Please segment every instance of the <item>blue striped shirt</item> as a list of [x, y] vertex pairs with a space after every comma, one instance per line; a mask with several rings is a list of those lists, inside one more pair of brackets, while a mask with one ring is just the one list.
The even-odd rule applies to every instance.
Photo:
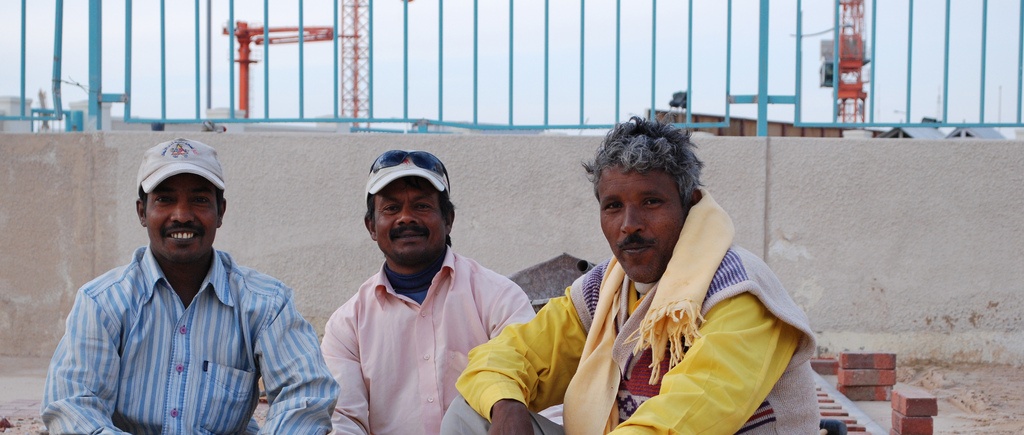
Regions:
[[262, 433], [327, 433], [331, 428], [331, 415], [340, 389], [323, 362], [316, 333], [294, 307], [291, 290], [276, 279], [236, 264], [227, 253], [215, 251], [213, 263], [195, 299], [185, 308], [146, 246], [135, 251], [132, 262], [98, 277], [80, 289], [66, 323], [66, 331], [53, 356], [46, 380], [42, 417], [50, 433], [252, 433], [260, 430], [252, 416], [259, 399], [258, 379], [262, 377], [270, 407]]

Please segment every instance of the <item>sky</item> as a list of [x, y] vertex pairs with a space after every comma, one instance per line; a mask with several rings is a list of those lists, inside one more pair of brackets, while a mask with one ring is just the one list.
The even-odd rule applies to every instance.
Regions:
[[[580, 108], [580, 0], [549, 2], [548, 123], [561, 124], [608, 124], [646, 113], [652, 101], [659, 110], [667, 109], [673, 92], [689, 89], [693, 113], [725, 114], [727, 95], [757, 94], [759, 0], [733, 0], [731, 52], [727, 43], [727, 2], [675, 0], [622, 2], [619, 73], [619, 108], [616, 112], [616, 0], [585, 0], [582, 115]], [[908, 51], [909, 0], [884, 0], [878, 2], [873, 70], [874, 90], [867, 105], [876, 122], [919, 121], [921, 117], [942, 118], [944, 110], [950, 122], [979, 122], [983, 97], [985, 122], [1015, 122], [1019, 116], [1018, 45], [1021, 2], [1014, 0], [988, 0], [985, 86], [982, 90], [982, 1], [951, 0], [947, 108], [943, 99], [946, 0], [914, 0], [913, 45]], [[511, 82], [513, 124], [544, 123], [544, 0], [480, 1], [478, 5], [477, 119], [482, 123], [509, 123]], [[199, 84], [195, 74], [195, 13], [199, 13], [200, 51], [206, 48], [206, 0], [165, 2], [166, 70], [161, 72], [160, 1], [132, 3], [131, 99], [132, 117], [158, 117], [164, 109], [169, 118], [193, 118], [198, 101], [202, 118], [207, 108], [205, 51], [201, 56]], [[374, 3], [373, 76], [374, 117], [403, 118], [404, 104], [403, 21], [408, 10], [408, 118], [439, 119], [438, 2], [434, 0], [387, 0]], [[473, 121], [473, 0], [444, 0], [443, 120]], [[299, 0], [218, 0], [213, 3], [212, 107], [229, 107], [229, 69], [233, 39], [221, 33], [233, 2], [235, 20], [262, 23], [264, 3], [269, 5], [270, 26], [298, 26]], [[835, 22], [832, 2], [806, 0], [802, 2], [801, 122], [832, 121], [832, 88], [819, 88], [820, 46]], [[252, 65], [251, 114], [262, 118], [268, 97], [271, 117], [299, 117], [299, 44], [271, 45], [269, 54], [256, 47], [260, 59], [269, 59], [270, 95], [264, 95], [264, 62]], [[797, 86], [797, 1], [773, 0], [769, 12], [769, 95], [795, 95]], [[38, 108], [38, 89], [50, 90], [54, 41], [54, 2], [25, 2], [25, 92]], [[62, 70], [64, 104], [85, 100], [88, 81], [88, 1], [64, 2]], [[306, 118], [334, 114], [333, 43], [304, 43], [302, 105]], [[122, 93], [125, 89], [125, 2], [106, 0], [103, 10], [103, 93]], [[0, 0], [0, 59], [0, 95], [20, 95], [21, 1]], [[303, 0], [304, 26], [333, 25], [331, 0]], [[793, 121], [794, 105], [770, 105], [770, 120]], [[732, 116], [756, 117], [755, 105], [731, 105]], [[872, 0], [866, 0], [865, 39], [871, 36]], [[509, 10], [513, 12], [512, 81], [510, 77]], [[166, 74], [166, 104], [161, 106], [160, 74]], [[124, 104], [113, 104], [113, 116], [123, 116]], [[692, 44], [687, 28], [692, 4]], [[692, 46], [692, 65], [686, 62]], [[911, 86], [908, 111], [908, 75]]]

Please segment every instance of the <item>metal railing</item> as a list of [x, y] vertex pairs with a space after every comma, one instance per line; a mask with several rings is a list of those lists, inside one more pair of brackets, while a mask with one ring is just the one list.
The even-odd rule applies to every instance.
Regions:
[[[860, 128], [921, 126], [932, 127], [1022, 127], [1022, 76], [1024, 65], [1024, 0], [955, 2], [951, 0], [836, 0], [831, 3], [759, 0], [712, 2], [685, 0], [551, 2], [547, 0], [493, 2], [442, 0], [406, 2], [375, 2], [367, 0], [233, 0], [216, 5], [180, 2], [89, 1], [87, 14], [88, 35], [68, 35], [88, 40], [87, 129], [100, 129], [103, 107], [120, 108], [127, 123], [353, 123], [372, 131], [388, 125], [427, 132], [430, 126], [484, 130], [606, 129], [629, 116], [676, 112], [680, 127], [727, 127], [735, 111], [757, 118], [759, 135], [766, 135], [769, 118], [789, 118], [796, 126]], [[840, 7], [853, 1], [864, 2], [865, 81], [861, 123], [842, 123], [837, 117], [839, 87], [823, 88], [803, 78], [829, 61], [829, 56], [804, 50], [830, 37], [834, 43], [831, 61], [839, 66], [840, 40], [849, 24], [840, 20]], [[8, 93], [15, 75], [20, 80], [19, 95], [26, 100], [26, 63], [42, 60], [25, 58], [29, 33], [53, 32], [52, 109], [30, 109], [0, 116], [0, 120], [56, 120], [62, 118], [61, 81], [64, 1], [56, 0], [52, 20], [30, 17], [21, 0], [19, 73], [0, 66], [0, 94]], [[262, 17], [265, 42], [275, 26], [295, 26], [300, 34], [313, 25], [331, 27], [333, 44], [310, 45], [300, 37], [294, 47], [264, 45], [250, 88], [260, 101], [244, 116], [236, 103], [240, 72], [237, 23]], [[1009, 121], [1002, 121], [1004, 87], [1016, 101]], [[830, 32], [803, 33], [807, 15], [812, 15], [815, 27], [831, 26]], [[351, 61], [361, 53], [366, 75], [354, 78]], [[721, 122], [694, 122], [693, 114], [721, 114]], [[665, 102], [677, 91], [687, 96], [676, 108]], [[52, 28], [28, 25], [27, 20], [54, 23]], [[354, 101], [359, 82], [366, 101]], [[103, 33], [105, 15], [108, 27], [125, 31]], [[104, 65], [123, 65], [123, 71], [103, 69]], [[362, 18], [363, 33], [352, 38]], [[110, 23], [110, 16], [123, 15], [123, 21]], [[214, 34], [211, 22], [225, 23]]]
[[[20, 16], [18, 27], [18, 43], [19, 53], [17, 65], [17, 72], [13, 74], [4, 74], [9, 85], [13, 80], [13, 76], [17, 76], [18, 88], [18, 99], [20, 103], [16, 104], [17, 108], [10, 113], [0, 113], [0, 121], [37, 121], [41, 122], [58, 121], [63, 119], [61, 92], [61, 76], [63, 29], [63, 7], [57, 7], [51, 17], [44, 17], [40, 21], [45, 22], [45, 18], [52, 18], [53, 27], [46, 30], [52, 30], [54, 40], [53, 45], [53, 57], [48, 59], [52, 66], [51, 95], [51, 108], [31, 108], [26, 102], [30, 99], [26, 98], [27, 62], [28, 21], [27, 0], [21, 0], [19, 8], [20, 14], [16, 15], [10, 12], [14, 2], [10, 0], [11, 5], [4, 5], [9, 20]], [[0, 92], [6, 92], [9, 86], [1, 86]], [[8, 73], [13, 72], [13, 68], [3, 72]], [[56, 0], [59, 5], [62, 0]]]

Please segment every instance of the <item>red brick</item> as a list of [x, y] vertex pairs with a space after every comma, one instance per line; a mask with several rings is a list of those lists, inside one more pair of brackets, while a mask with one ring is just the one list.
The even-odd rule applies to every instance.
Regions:
[[926, 390], [917, 387], [909, 386], [901, 386], [900, 390], [893, 390], [892, 395], [892, 408], [905, 416], [917, 417], [920, 416], [936, 416], [938, 412], [937, 405], [937, 398]]
[[836, 375], [839, 365], [838, 359], [834, 358], [823, 359], [815, 358], [810, 361], [813, 370], [817, 373], [824, 376], [829, 375]]
[[933, 435], [933, 421], [932, 417], [908, 417], [894, 410], [892, 414], [892, 429], [901, 435]]
[[891, 401], [892, 386], [849, 386], [841, 384], [837, 386], [837, 390], [849, 399], [855, 401]]
[[850, 369], [840, 368], [837, 373], [837, 383], [842, 385], [853, 386], [869, 386], [886, 385], [891, 386], [896, 384], [896, 375], [895, 370], [856, 369]]
[[895, 369], [896, 365], [896, 354], [892, 353], [874, 353], [852, 352], [840, 353], [839, 358], [839, 367], [849, 369]]

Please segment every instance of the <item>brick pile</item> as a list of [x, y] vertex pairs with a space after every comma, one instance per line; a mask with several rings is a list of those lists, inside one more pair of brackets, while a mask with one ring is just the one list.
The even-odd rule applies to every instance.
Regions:
[[892, 396], [892, 388], [896, 383], [896, 374], [895, 370], [896, 358], [895, 353], [883, 353], [847, 352], [839, 354], [839, 366], [837, 370], [837, 390], [851, 400], [856, 401], [890, 401]]
[[837, 375], [839, 364], [838, 359], [834, 357], [823, 357], [821, 358], [812, 358], [810, 362], [813, 370], [822, 376]]
[[889, 435], [933, 435], [933, 418], [938, 412], [936, 397], [924, 390], [916, 387], [901, 385], [900, 389], [892, 391], [892, 428]]
[[821, 389], [821, 387], [817, 387], [816, 392], [820, 417], [823, 419], [832, 419], [841, 421], [846, 424], [848, 433], [853, 434], [862, 434], [866, 433], [866, 429], [864, 425], [857, 421], [857, 419], [851, 416], [847, 410], [826, 392]]

